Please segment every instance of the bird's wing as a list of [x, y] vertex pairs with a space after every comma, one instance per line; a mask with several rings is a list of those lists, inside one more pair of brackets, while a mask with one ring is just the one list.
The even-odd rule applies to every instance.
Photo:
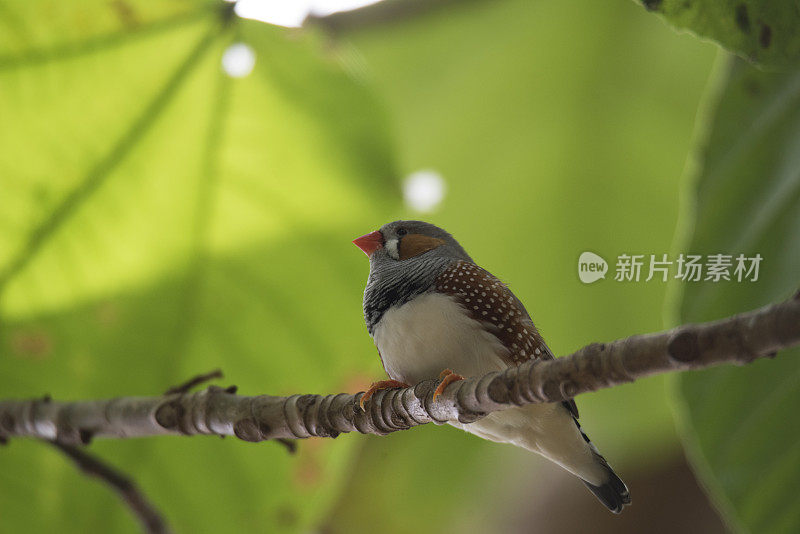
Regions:
[[[464, 261], [456, 261], [437, 278], [435, 286], [436, 291], [451, 295], [465, 308], [472, 318], [482, 323], [487, 330], [496, 336], [509, 353], [500, 356], [509, 365], [519, 365], [531, 359], [551, 360], [554, 356], [538, 331], [523, 304], [504, 283], [487, 271], [470, 262]], [[574, 417], [578, 418], [578, 411], [575, 401], [571, 399], [563, 403]]]

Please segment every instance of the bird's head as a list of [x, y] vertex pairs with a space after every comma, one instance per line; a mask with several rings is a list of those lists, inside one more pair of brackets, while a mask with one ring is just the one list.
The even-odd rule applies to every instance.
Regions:
[[371, 266], [378, 265], [390, 262], [403, 262], [421, 257], [457, 259], [472, 261], [470, 257], [457, 241], [446, 231], [432, 224], [421, 221], [411, 221], [399, 220], [384, 225], [378, 230], [360, 237], [353, 241], [370, 259]]

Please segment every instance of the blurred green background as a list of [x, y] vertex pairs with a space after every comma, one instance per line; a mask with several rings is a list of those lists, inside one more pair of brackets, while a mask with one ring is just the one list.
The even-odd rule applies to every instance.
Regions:
[[[70, 5], [41, 0], [0, 4], [0, 397], [52, 396], [61, 399], [157, 394], [191, 376], [219, 366], [243, 394], [357, 392], [384, 374], [361, 317], [361, 296], [369, 265], [350, 240], [397, 218], [423, 218], [450, 230], [481, 265], [512, 285], [556, 354], [566, 354], [586, 344], [671, 327], [685, 320], [711, 320], [787, 297], [800, 282], [800, 74], [785, 65], [795, 46], [778, 25], [763, 68], [752, 66], [694, 35], [680, 32], [630, 0], [417, 2], [395, 1], [312, 21], [299, 30], [236, 17], [231, 3], [179, 0], [164, 2], [92, 0]], [[456, 429], [431, 425], [383, 437], [352, 435], [302, 441], [295, 456], [276, 444], [173, 437], [93, 443], [91, 450], [132, 475], [177, 532], [580, 532], [725, 532], [795, 532], [800, 523], [796, 493], [789, 491], [800, 473], [800, 433], [793, 425], [800, 375], [790, 356], [778, 360], [678, 377], [660, 376], [578, 398], [584, 428], [632, 490], [634, 506], [613, 518], [572, 476], [521, 450], [480, 440]], [[42, 443], [16, 440], [0, 450], [0, 532], [135, 532], [139, 527], [115, 496]], [[758, 283], [614, 282], [612, 265], [619, 254], [681, 253], [761, 253], [765, 258]], [[402, 196], [409, 174], [432, 170], [444, 180], [445, 197], [431, 212], [416, 211]], [[577, 277], [577, 258], [584, 251], [596, 252], [611, 263], [607, 279], [585, 286]], [[252, 70], [231, 77], [220, 64], [235, 43], [245, 43], [256, 59]], [[758, 59], [763, 57], [675, 16], [664, 2], [664, 17]], [[762, 403], [746, 402], [752, 377], [770, 397]], [[776, 15], [750, 11], [753, 26]]]

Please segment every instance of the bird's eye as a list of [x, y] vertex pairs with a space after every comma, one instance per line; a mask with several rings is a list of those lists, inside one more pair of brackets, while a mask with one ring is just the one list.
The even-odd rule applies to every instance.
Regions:
[[403, 228], [398, 228], [400, 229], [397, 229], [396, 233], [398, 237], [402, 237], [406, 235], [407, 234], [407, 230]]

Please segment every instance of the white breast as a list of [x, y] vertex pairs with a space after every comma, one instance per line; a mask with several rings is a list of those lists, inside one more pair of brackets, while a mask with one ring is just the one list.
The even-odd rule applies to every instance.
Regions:
[[[479, 376], [491, 371], [504, 370], [507, 366], [500, 356], [508, 352], [496, 337], [484, 329], [480, 323], [469, 317], [463, 307], [451, 297], [438, 293], [426, 293], [405, 304], [387, 311], [374, 330], [373, 337], [381, 355], [386, 372], [392, 378], [412, 385], [426, 379], [436, 378], [443, 369], [448, 368], [465, 377]], [[488, 440], [513, 444], [541, 454], [575, 474], [595, 484], [600, 484], [606, 475], [566, 409], [560, 403], [527, 405], [493, 413], [471, 424], [461, 424], [453, 420], [450, 424]]]
[[392, 378], [411, 384], [430, 378], [436, 378], [443, 369], [448, 368], [466, 377], [481, 375], [491, 371], [502, 370], [508, 366], [499, 357], [507, 351], [496, 337], [484, 329], [480, 323], [469, 317], [464, 309], [452, 297], [438, 293], [426, 293], [403, 305], [388, 310], [376, 327], [373, 334], [374, 341], [381, 355], [386, 372]]

